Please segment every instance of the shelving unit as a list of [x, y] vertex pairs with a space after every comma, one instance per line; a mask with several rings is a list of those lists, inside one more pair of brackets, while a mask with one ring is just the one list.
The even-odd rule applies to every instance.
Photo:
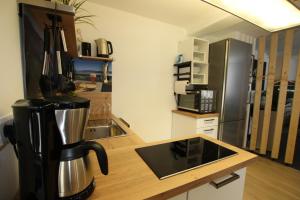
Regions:
[[206, 85], [208, 82], [208, 64], [197, 63], [190, 61], [181, 63], [173, 65], [178, 68], [176, 74], [173, 75], [177, 77], [177, 80], [187, 80], [192, 84]]
[[[183, 55], [183, 57], [186, 62], [185, 62], [173, 65], [179, 68], [178, 69], [177, 73], [180, 75], [177, 76], [179, 80], [183, 80], [179, 78], [185, 75], [188, 79], [182, 79], [184, 80], [189, 80], [191, 84], [203, 85], [207, 85], [208, 83], [208, 66], [209, 68], [208, 59], [209, 47], [209, 43], [208, 41], [197, 38], [189, 38], [189, 39], [179, 42], [178, 47], [178, 53]], [[187, 67], [184, 70], [182, 66], [186, 66], [188, 65], [189, 65], [189, 71]]]

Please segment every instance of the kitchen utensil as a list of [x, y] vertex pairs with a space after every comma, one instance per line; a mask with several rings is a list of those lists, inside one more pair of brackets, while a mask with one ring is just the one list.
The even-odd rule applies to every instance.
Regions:
[[95, 41], [97, 48], [97, 56], [100, 57], [108, 57], [113, 53], [113, 49], [112, 44], [111, 42], [106, 40], [107, 39], [100, 38], [96, 40]]
[[81, 45], [81, 54], [84, 56], [91, 56], [91, 43], [86, 42], [82, 42]]

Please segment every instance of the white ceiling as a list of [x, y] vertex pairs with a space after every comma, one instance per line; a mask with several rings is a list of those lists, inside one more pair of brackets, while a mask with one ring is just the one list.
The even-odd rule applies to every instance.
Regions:
[[247, 34], [255, 37], [266, 33], [265, 31], [247, 22], [220, 9], [206, 3], [200, 0], [89, 0], [89, 1], [110, 7], [157, 20], [180, 27], [184, 28], [189, 35], [202, 36], [209, 34], [220, 33], [225, 30], [229, 31], [233, 28], [237, 31], [247, 31]]
[[214, 23], [224, 18], [231, 16], [231, 15], [200, 0], [88, 0], [102, 5], [114, 8], [157, 20], [177, 26], [181, 27], [185, 29], [189, 32], [195, 32], [202, 28]]

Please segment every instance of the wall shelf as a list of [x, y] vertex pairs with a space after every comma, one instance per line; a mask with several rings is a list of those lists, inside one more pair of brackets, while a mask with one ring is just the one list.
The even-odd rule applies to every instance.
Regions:
[[108, 62], [112, 62], [113, 60], [113, 58], [100, 57], [86, 56], [78, 56], [78, 59], [84, 60], [97, 61]]
[[173, 65], [173, 66], [181, 68], [190, 67], [191, 65], [191, 61], [186, 61], [188, 62], [177, 63]]
[[189, 80], [191, 84], [200, 85], [207, 85], [208, 83], [208, 68], [209, 66], [208, 61], [209, 47], [209, 43], [208, 41], [197, 38], [189, 38], [185, 40], [178, 43], [178, 53], [184, 56], [183, 57], [183, 58], [186, 62], [181, 63], [173, 65], [177, 67], [177, 74], [174, 75], [177, 76], [177, 80]]

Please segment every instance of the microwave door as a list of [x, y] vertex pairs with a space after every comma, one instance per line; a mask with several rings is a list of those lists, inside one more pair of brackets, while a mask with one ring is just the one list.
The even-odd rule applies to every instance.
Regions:
[[197, 98], [196, 94], [189, 94], [185, 95], [179, 95], [178, 103], [178, 107], [179, 109], [183, 109], [196, 112], [200, 112], [199, 111], [197, 103]]

